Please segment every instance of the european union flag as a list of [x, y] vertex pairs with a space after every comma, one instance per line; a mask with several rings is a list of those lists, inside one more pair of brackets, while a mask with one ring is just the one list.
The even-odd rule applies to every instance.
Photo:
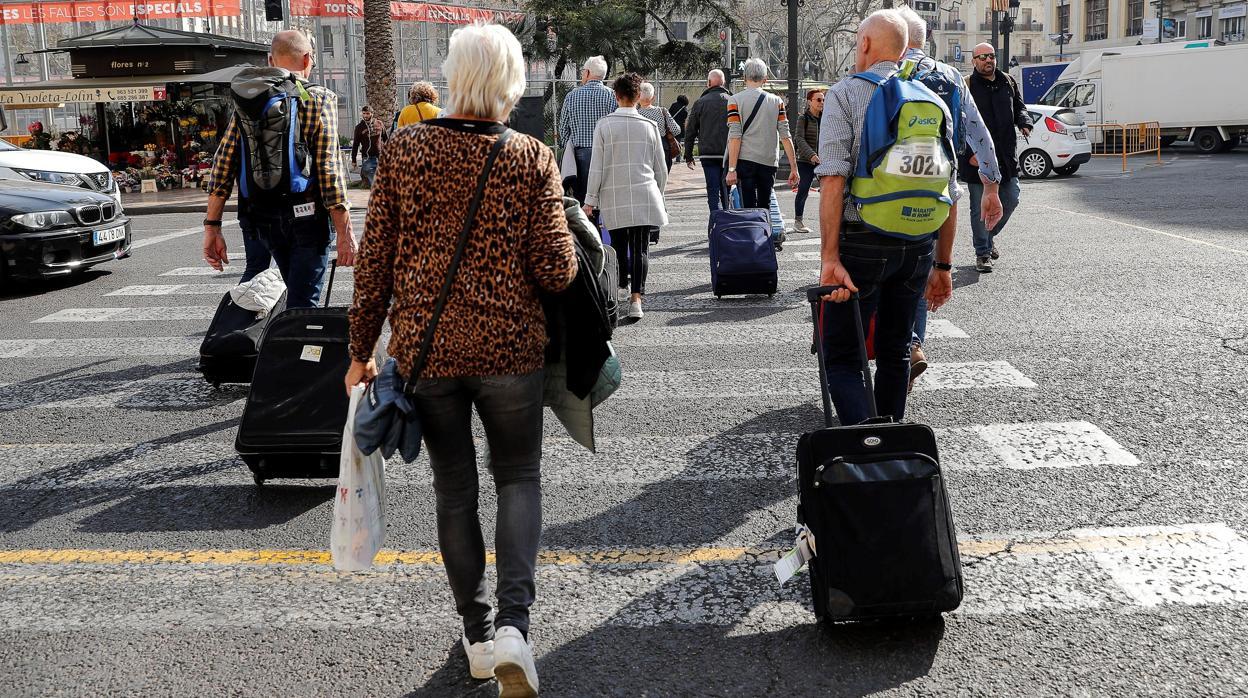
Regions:
[[1053, 65], [1030, 67], [1024, 67], [1022, 84], [1023, 94], [1023, 101], [1028, 104], [1032, 104], [1042, 97], [1065, 69], [1069, 64], [1062, 63]]

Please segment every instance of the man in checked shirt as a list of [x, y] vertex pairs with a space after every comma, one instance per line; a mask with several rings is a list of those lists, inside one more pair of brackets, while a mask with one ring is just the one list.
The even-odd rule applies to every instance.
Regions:
[[[332, 235], [337, 230], [337, 263], [341, 266], [352, 266], [357, 245], [349, 217], [345, 182], [337, 151], [337, 96], [323, 86], [307, 86], [307, 97], [299, 100], [298, 117], [302, 140], [308, 146], [312, 184], [309, 189], [311, 196], [288, 205], [250, 205], [248, 199], [240, 197], [239, 220], [249, 252], [266, 246], [277, 264], [287, 287], [287, 307], [314, 307], [318, 303]], [[204, 230], [203, 255], [209, 265], [219, 271], [229, 262], [226, 244], [221, 231], [221, 217], [240, 170], [242, 132], [236, 114], [225, 131], [215, 156], [207, 187], [209, 194]], [[270, 66], [287, 69], [305, 82], [314, 65], [314, 50], [307, 36], [296, 30], [286, 30], [274, 35], [269, 56]]]
[[615, 111], [618, 107], [614, 92], [603, 84], [608, 65], [602, 56], [595, 56], [588, 59], [582, 69], [582, 84], [567, 94], [562, 105], [559, 124], [559, 139], [564, 148], [572, 148], [576, 165], [576, 175], [574, 187], [574, 197], [584, 206], [591, 160], [594, 130], [599, 120]]

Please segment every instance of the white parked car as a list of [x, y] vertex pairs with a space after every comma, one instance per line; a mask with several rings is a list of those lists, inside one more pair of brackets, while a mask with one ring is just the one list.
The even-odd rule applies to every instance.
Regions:
[[1043, 178], [1055, 171], [1060, 177], [1074, 174], [1081, 164], [1091, 161], [1092, 148], [1089, 133], [1081, 117], [1074, 109], [1039, 105], [1026, 105], [1034, 126], [1029, 139], [1018, 133], [1017, 153], [1021, 176], [1025, 178]]
[[20, 148], [0, 138], [0, 180], [10, 179], [45, 182], [79, 187], [111, 196], [121, 206], [120, 190], [107, 167], [94, 159], [77, 154]]

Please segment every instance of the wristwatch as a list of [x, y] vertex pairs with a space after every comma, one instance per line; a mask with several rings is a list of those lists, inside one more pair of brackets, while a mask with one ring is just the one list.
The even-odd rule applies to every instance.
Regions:
[[737, 168], [735, 166], [731, 166], [726, 170], [729, 172], [736, 172]]
[[204, 226], [221, 227], [222, 225], [222, 220], [218, 219], [215, 220], [211, 219], [204, 219], [202, 223]]
[[951, 271], [953, 267], [951, 263], [935, 262], [934, 261], [933, 265], [935, 269], [942, 271]]

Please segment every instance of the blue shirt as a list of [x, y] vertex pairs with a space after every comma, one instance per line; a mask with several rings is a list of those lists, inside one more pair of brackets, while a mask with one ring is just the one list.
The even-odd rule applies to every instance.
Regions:
[[606, 87], [601, 80], [592, 80], [576, 88], [566, 96], [561, 109], [559, 127], [560, 145], [587, 148], [592, 148], [595, 127], [601, 118], [614, 112], [618, 105], [613, 91]]

